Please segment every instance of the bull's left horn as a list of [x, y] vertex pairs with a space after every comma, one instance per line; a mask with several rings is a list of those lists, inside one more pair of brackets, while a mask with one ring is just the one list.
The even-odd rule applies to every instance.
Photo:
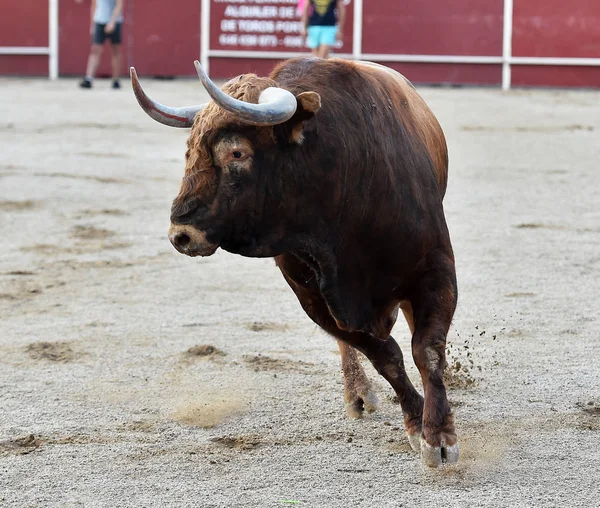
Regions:
[[146, 94], [141, 86], [134, 67], [130, 67], [130, 72], [133, 90], [137, 100], [142, 109], [153, 119], [162, 124], [169, 126], [183, 128], [188, 128], [192, 126], [194, 121], [195, 115], [200, 111], [205, 108], [207, 104], [176, 108], [165, 106], [153, 100]]
[[238, 118], [249, 124], [262, 126], [275, 125], [285, 122], [293, 116], [297, 108], [297, 101], [294, 95], [287, 90], [281, 88], [271, 87], [265, 89], [260, 95], [258, 104], [248, 103], [234, 98], [225, 93], [213, 83], [204, 71], [198, 61], [194, 62], [199, 77], [206, 90], [215, 102], [223, 109], [233, 114]]

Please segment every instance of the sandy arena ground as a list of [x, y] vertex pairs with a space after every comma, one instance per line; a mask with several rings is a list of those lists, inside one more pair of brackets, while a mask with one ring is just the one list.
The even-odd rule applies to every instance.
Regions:
[[[272, 507], [292, 504], [313, 507], [442, 507], [585, 507], [600, 506], [600, 322], [597, 315], [600, 291], [600, 92], [420, 89], [443, 125], [450, 145], [451, 164], [446, 213], [455, 249], [460, 292], [459, 305], [449, 338], [450, 398], [456, 413], [462, 456], [459, 465], [436, 471], [424, 469], [404, 438], [401, 414], [388, 385], [369, 368], [381, 398], [381, 411], [352, 422], [344, 416], [339, 358], [335, 342], [311, 324], [271, 260], [244, 259], [220, 251], [211, 258], [193, 259], [177, 254], [167, 240], [170, 203], [180, 187], [187, 131], [158, 126], [139, 109], [128, 87], [116, 92], [100, 80], [91, 91], [78, 90], [75, 80], [1, 80], [0, 134], [0, 506], [109, 506]], [[148, 92], [158, 100], [175, 105], [201, 103], [206, 97], [197, 81], [145, 81]], [[421, 387], [410, 353], [408, 328], [401, 320], [393, 331], [407, 355], [411, 378]]]

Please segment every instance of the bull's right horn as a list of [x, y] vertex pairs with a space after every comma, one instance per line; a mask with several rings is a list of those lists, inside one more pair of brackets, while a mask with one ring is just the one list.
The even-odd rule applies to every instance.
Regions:
[[199, 105], [193, 106], [172, 108], [161, 104], [153, 100], [146, 94], [141, 86], [134, 67], [130, 67], [130, 72], [133, 90], [137, 100], [142, 109], [153, 119], [162, 124], [169, 126], [183, 128], [188, 128], [192, 126], [196, 114], [207, 106], [207, 103]]
[[297, 99], [290, 91], [276, 87], [269, 87], [262, 91], [259, 97], [258, 104], [250, 103], [231, 97], [214, 84], [202, 68], [199, 62], [194, 62], [199, 77], [204, 87], [215, 102], [223, 109], [233, 114], [238, 118], [251, 125], [268, 126], [280, 124], [290, 119], [297, 110]]

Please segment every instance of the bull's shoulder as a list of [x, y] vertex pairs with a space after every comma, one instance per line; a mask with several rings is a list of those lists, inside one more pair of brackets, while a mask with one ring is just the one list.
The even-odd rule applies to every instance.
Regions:
[[436, 170], [438, 182], [443, 193], [447, 186], [448, 155], [445, 137], [442, 129], [436, 117], [410, 81], [396, 70], [373, 62], [363, 61], [353, 62], [360, 71], [379, 82], [383, 82], [390, 89], [390, 93], [397, 94], [399, 101], [406, 107], [398, 108], [405, 124], [425, 145], [433, 161]]

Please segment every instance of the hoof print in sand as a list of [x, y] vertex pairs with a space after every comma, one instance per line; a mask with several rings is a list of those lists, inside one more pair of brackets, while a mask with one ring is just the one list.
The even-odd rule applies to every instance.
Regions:
[[206, 357], [225, 356], [226, 353], [212, 345], [206, 344], [202, 345], [197, 345], [189, 348], [186, 352], [186, 356], [193, 357]]
[[0, 454], [24, 455], [32, 452], [39, 448], [42, 444], [40, 439], [31, 433], [30, 435], [20, 437], [0, 442]]
[[65, 363], [70, 362], [82, 355], [73, 350], [69, 342], [47, 342], [36, 342], [29, 345], [25, 348], [25, 350], [33, 360], [46, 360], [61, 363]]

